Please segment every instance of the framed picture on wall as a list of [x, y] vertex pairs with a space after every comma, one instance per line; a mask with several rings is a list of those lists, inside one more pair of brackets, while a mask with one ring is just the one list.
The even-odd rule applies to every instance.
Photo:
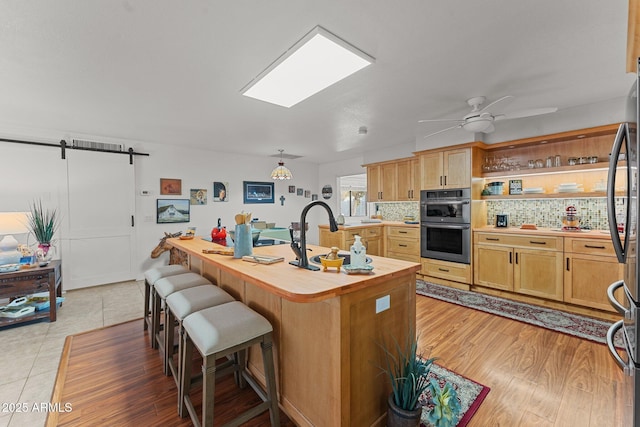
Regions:
[[311, 191], [309, 190], [305, 190], [304, 193], [304, 197], [307, 198], [311, 197]]
[[243, 201], [245, 204], [274, 203], [274, 182], [263, 182], [243, 181]]
[[318, 200], [318, 194], [312, 194], [311, 197], [312, 201]]
[[205, 189], [191, 189], [190, 192], [190, 204], [193, 205], [206, 205], [207, 203], [207, 190]]
[[228, 202], [228, 182], [219, 182], [213, 181], [213, 202]]
[[301, 188], [297, 188], [296, 191], [297, 196], [301, 196], [303, 195], [303, 191], [305, 191]]
[[174, 179], [160, 178], [160, 195], [182, 195], [181, 186], [181, 179]]
[[291, 193], [295, 193], [296, 189], [296, 187], [292, 185], [288, 186], [288, 192]]
[[190, 199], [157, 199], [157, 224], [172, 223], [182, 223], [190, 221]]

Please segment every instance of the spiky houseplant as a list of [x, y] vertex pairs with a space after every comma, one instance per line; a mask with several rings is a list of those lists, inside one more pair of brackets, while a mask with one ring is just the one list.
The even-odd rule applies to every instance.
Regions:
[[386, 365], [383, 369], [389, 376], [392, 392], [389, 398], [388, 426], [400, 425], [404, 426], [409, 425], [409, 418], [415, 421], [416, 426], [420, 424], [422, 410], [419, 400], [421, 395], [426, 391], [430, 391], [433, 407], [429, 414], [429, 421], [436, 427], [452, 427], [451, 422], [457, 419], [460, 409], [455, 390], [447, 383], [444, 389], [440, 389], [438, 382], [433, 379], [429, 379], [429, 373], [436, 357], [425, 359], [418, 351], [418, 343], [419, 337], [410, 332], [404, 345], [400, 345], [394, 337], [392, 347], [382, 346]]
[[53, 238], [58, 226], [58, 218], [56, 209], [45, 209], [42, 204], [42, 200], [37, 200], [32, 203], [30, 207], [30, 215], [28, 221], [28, 225], [36, 239], [44, 250], [48, 251], [50, 245], [52, 244]]

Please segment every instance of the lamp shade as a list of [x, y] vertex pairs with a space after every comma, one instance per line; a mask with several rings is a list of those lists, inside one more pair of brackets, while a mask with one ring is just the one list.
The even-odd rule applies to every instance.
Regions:
[[4, 235], [11, 234], [16, 235], [29, 233], [27, 212], [0, 212], [0, 235]]
[[284, 166], [284, 163], [282, 159], [284, 149], [279, 149], [280, 154], [281, 158], [279, 162], [277, 167], [272, 171], [271, 176], [272, 180], [287, 180], [292, 179], [292, 173], [288, 168]]

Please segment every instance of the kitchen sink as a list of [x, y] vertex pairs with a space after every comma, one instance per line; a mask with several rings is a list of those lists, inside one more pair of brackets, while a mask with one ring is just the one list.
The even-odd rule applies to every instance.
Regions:
[[[321, 264], [320, 257], [323, 257], [327, 255], [325, 254], [321, 254], [323, 255], [317, 255], [310, 257], [309, 256], [309, 261], [316, 264]], [[344, 259], [343, 261], [343, 265], [349, 265], [350, 263], [350, 254], [346, 254], [340, 253], [338, 255], [339, 257]], [[372, 258], [366, 257], [366, 263], [368, 264], [372, 262]]]

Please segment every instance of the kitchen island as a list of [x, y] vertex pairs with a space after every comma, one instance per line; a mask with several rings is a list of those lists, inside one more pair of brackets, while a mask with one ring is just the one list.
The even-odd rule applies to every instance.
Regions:
[[[416, 311], [415, 274], [420, 264], [372, 256], [373, 273], [363, 275], [351, 275], [331, 269], [325, 272], [304, 270], [287, 263], [296, 258], [287, 244], [254, 248], [254, 255], [282, 256], [286, 261], [273, 264], [251, 263], [225, 255], [203, 253], [203, 249], [215, 249], [219, 245], [197, 238], [191, 240], [167, 239], [169, 245], [188, 254], [189, 268], [201, 274], [267, 318], [274, 327], [274, 349], [280, 406], [297, 425], [305, 426], [384, 426], [386, 420], [387, 398], [390, 391], [385, 375], [381, 374], [382, 358], [380, 343], [395, 339], [402, 344], [409, 332], [415, 330]], [[249, 357], [249, 370], [265, 385], [260, 351], [252, 351]], [[308, 244], [312, 255], [329, 253], [329, 249]]]

